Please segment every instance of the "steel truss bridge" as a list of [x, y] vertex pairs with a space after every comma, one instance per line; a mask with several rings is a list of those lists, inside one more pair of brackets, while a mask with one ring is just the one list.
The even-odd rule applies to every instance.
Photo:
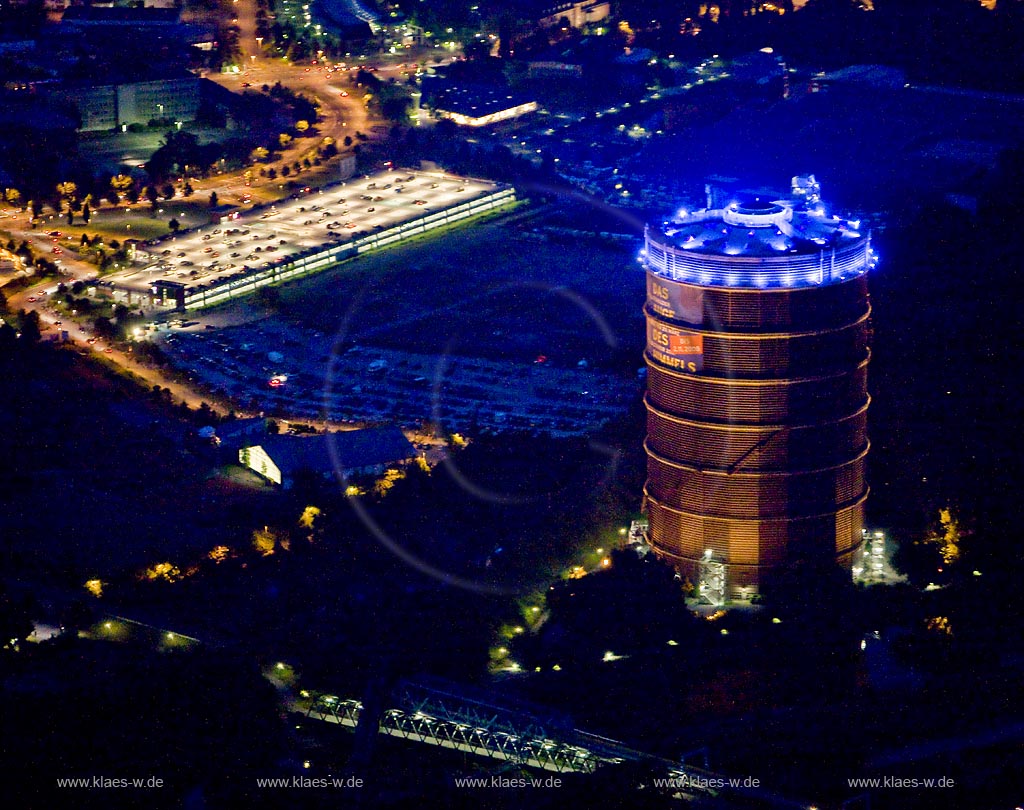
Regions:
[[[630, 762], [646, 762], [663, 768], [666, 779], [673, 780], [682, 796], [743, 797], [746, 806], [765, 806], [806, 810], [811, 805], [782, 797], [763, 789], [744, 786], [724, 775], [641, 752], [616, 741], [575, 729], [568, 717], [533, 705], [498, 706], [459, 687], [405, 681], [391, 694], [398, 707], [385, 709], [379, 718], [378, 733], [509, 762], [517, 766], [564, 773], [592, 773], [602, 766]], [[308, 708], [294, 707], [309, 718], [337, 724], [353, 729], [359, 724], [364, 708], [361, 701], [322, 694], [312, 699]]]

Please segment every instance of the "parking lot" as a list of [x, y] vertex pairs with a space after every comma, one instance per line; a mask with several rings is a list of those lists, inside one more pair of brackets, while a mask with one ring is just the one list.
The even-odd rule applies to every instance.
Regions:
[[109, 276], [108, 281], [119, 289], [146, 292], [156, 280], [174, 281], [188, 285], [215, 285], [289, 260], [297, 255], [364, 236], [432, 212], [447, 208], [495, 191], [495, 184], [433, 172], [422, 172], [399, 169], [384, 172], [321, 189], [299, 192], [293, 199], [267, 206], [225, 215], [221, 222], [137, 246], [134, 266]]
[[291, 419], [325, 419], [336, 423], [367, 424], [394, 422], [408, 428], [437, 423], [445, 430], [467, 432], [516, 430], [560, 436], [587, 435], [625, 411], [636, 392], [615, 375], [583, 368], [558, 367], [540, 358], [532, 363], [514, 365], [480, 358], [424, 354], [361, 346], [338, 352], [331, 335], [271, 319], [223, 329], [208, 330], [198, 321], [184, 321], [184, 327], [161, 332], [159, 340], [176, 365], [210, 389], [249, 410]]

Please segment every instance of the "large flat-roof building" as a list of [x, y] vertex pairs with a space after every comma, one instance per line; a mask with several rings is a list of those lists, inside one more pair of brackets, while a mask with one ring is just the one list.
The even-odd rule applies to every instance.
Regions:
[[101, 131], [134, 124], [147, 124], [153, 120], [166, 120], [188, 122], [196, 119], [201, 103], [201, 79], [191, 75], [142, 81], [125, 81], [63, 86], [49, 92], [51, 96], [73, 105], [78, 111], [81, 121], [80, 131]]
[[276, 484], [289, 488], [297, 475], [304, 473], [326, 478], [338, 475], [355, 476], [379, 474], [391, 466], [407, 464], [417, 456], [417, 451], [397, 426], [386, 426], [359, 430], [335, 432], [307, 437], [283, 435], [269, 435], [244, 443], [239, 450], [239, 460], [241, 464]]
[[680, 211], [672, 220], [647, 228], [642, 258], [646, 271], [648, 476], [645, 493], [652, 550], [682, 571], [711, 602], [750, 596], [796, 558], [832, 559], [849, 568], [862, 539], [863, 514], [868, 491], [866, 480], [870, 308], [866, 274], [873, 261], [869, 238], [856, 222], [830, 215], [818, 199], [817, 184], [811, 178], [794, 178], [791, 196], [739, 199], [695, 212]]
[[537, 102], [504, 86], [473, 84], [457, 84], [446, 82], [440, 87], [435, 87], [429, 104], [438, 117], [449, 119], [462, 126], [480, 127], [516, 118], [537, 110], [539, 106]]

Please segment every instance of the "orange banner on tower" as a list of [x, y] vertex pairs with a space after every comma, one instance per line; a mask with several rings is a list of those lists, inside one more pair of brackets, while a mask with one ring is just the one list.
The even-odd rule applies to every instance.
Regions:
[[697, 334], [669, 334], [669, 352], [674, 355], [703, 355], [703, 335]]

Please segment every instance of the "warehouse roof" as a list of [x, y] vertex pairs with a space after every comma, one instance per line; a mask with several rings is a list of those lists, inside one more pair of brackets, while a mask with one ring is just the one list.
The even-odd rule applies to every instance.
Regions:
[[284, 435], [271, 435], [251, 442], [250, 446], [261, 446], [285, 476], [290, 476], [298, 472], [330, 473], [336, 470], [344, 472], [408, 460], [416, 456], [416, 450], [397, 426], [387, 426], [360, 430], [335, 432], [307, 437]]

